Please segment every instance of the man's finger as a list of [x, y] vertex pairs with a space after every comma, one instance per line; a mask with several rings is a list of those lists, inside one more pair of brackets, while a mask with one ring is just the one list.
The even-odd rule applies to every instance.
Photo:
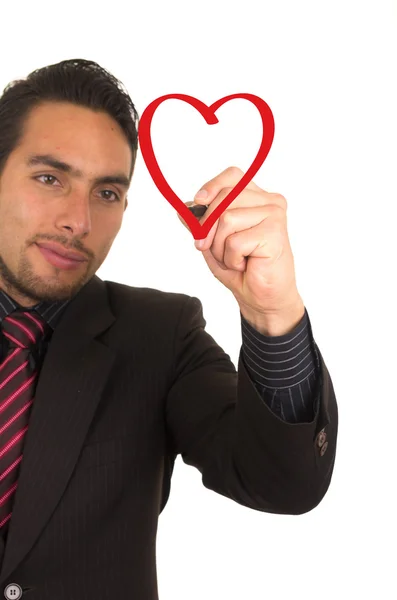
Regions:
[[[197, 193], [195, 196], [195, 203], [205, 204], [206, 200], [210, 201], [224, 188], [233, 188], [237, 185], [244, 175], [243, 171], [237, 167], [229, 167], [214, 178], [205, 183]], [[253, 181], [250, 181], [244, 189], [255, 191], [265, 191], [254, 183]], [[205, 196], [204, 190], [207, 194]]]

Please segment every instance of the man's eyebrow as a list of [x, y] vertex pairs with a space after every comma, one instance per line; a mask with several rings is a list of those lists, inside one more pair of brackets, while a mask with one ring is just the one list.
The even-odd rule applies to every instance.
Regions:
[[[83, 178], [83, 173], [79, 170], [49, 154], [43, 155], [33, 155], [28, 157], [25, 164], [30, 167], [42, 164], [48, 166], [50, 166], [54, 168], [70, 174], [74, 177], [79, 178]], [[122, 173], [117, 173], [115, 174], [99, 177], [94, 180], [94, 184], [118, 184], [126, 188], [129, 188], [130, 184], [129, 178]]]

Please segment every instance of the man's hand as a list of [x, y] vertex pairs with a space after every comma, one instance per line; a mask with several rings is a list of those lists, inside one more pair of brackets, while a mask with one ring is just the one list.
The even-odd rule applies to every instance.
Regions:
[[[234, 294], [242, 313], [255, 327], [273, 335], [282, 335], [285, 330], [293, 329], [304, 315], [304, 305], [297, 289], [293, 256], [287, 232], [287, 203], [284, 197], [279, 194], [266, 192], [251, 181], [214, 224], [200, 247], [207, 264], [214, 276]], [[235, 167], [230, 167], [203, 185], [202, 190], [206, 190], [207, 196], [195, 197], [194, 204], [205, 204], [209, 206], [200, 223], [204, 222], [242, 177], [244, 172]], [[270, 333], [272, 323], [277, 327], [277, 333]], [[181, 221], [187, 227], [185, 221], [180, 217]]]

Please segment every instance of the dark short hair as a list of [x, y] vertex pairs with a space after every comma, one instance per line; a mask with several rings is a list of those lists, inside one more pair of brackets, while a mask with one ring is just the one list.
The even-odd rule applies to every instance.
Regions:
[[129, 177], [131, 179], [134, 169], [138, 145], [138, 114], [132, 101], [123, 84], [110, 73], [95, 62], [82, 59], [70, 59], [38, 69], [29, 74], [26, 79], [21, 79], [13, 81], [6, 86], [0, 98], [0, 176], [3, 171], [8, 157], [19, 144], [24, 132], [24, 124], [31, 111], [40, 104], [47, 101], [68, 102], [95, 110], [107, 112], [121, 127], [128, 141], [132, 154], [132, 162]]

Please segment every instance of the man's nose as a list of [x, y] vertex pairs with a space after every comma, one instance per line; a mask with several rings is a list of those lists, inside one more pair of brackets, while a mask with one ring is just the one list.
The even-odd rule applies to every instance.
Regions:
[[91, 207], [89, 194], [86, 194], [82, 192], [75, 192], [64, 198], [64, 203], [57, 220], [57, 226], [61, 228], [67, 227], [72, 230], [74, 235], [83, 235], [89, 233], [91, 230]]

